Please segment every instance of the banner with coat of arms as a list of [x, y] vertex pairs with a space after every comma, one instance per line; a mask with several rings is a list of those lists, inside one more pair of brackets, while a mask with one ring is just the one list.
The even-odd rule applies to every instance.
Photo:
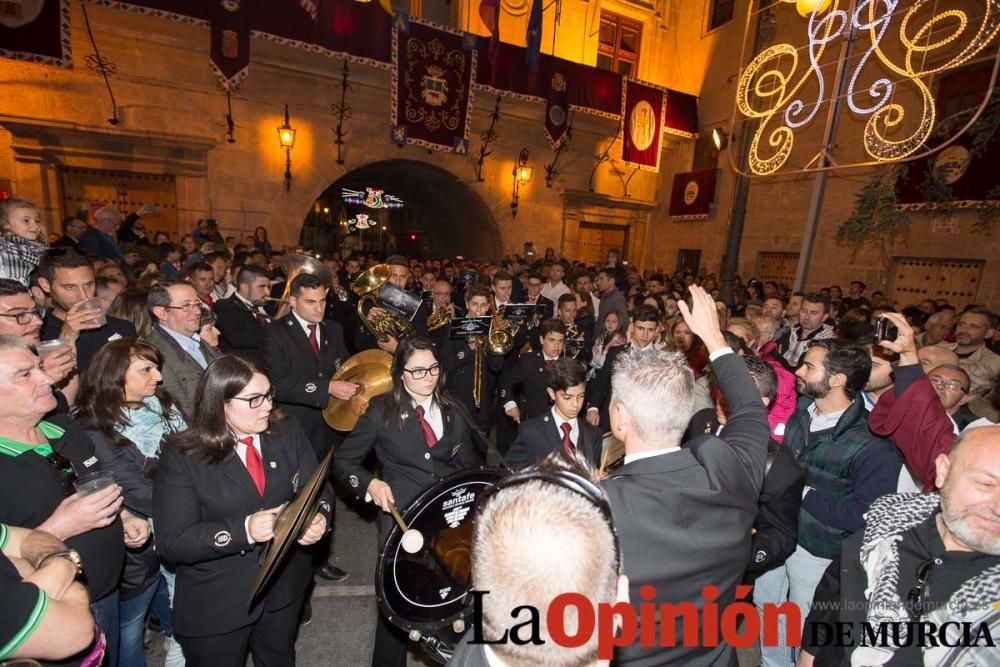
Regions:
[[255, 0], [213, 0], [210, 7], [210, 60], [212, 71], [216, 74], [223, 89], [229, 91], [238, 86], [241, 80], [247, 76], [250, 58], [250, 37]]
[[567, 79], [565, 73], [557, 71], [551, 75], [549, 93], [546, 101], [545, 118], [545, 129], [546, 135], [553, 149], [558, 148], [565, 138], [568, 127], [569, 96]]
[[72, 66], [70, 34], [70, 0], [0, 0], [0, 57], [64, 67]]
[[667, 90], [623, 77], [622, 108], [623, 142], [622, 147], [622, 161], [643, 170], [659, 172], [662, 133], [667, 95]]
[[397, 14], [394, 18], [392, 34], [391, 139], [396, 144], [414, 144], [445, 152], [467, 153], [473, 101], [472, 89], [477, 65], [477, 57], [472, 39], [462, 34], [434, 24]]
[[711, 204], [714, 200], [716, 179], [718, 170], [714, 167], [685, 173], [676, 174], [673, 180], [669, 211], [670, 219], [676, 222], [708, 219]]

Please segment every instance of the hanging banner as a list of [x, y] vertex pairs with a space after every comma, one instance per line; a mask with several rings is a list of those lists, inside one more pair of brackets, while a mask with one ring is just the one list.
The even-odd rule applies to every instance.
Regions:
[[622, 111], [623, 141], [622, 146], [622, 161], [643, 170], [659, 172], [661, 140], [666, 101], [666, 90], [623, 78]]
[[671, 220], [677, 222], [707, 219], [714, 197], [717, 169], [711, 168], [674, 175], [669, 210]]
[[393, 23], [391, 122], [391, 141], [398, 144], [412, 144], [448, 152], [467, 153], [473, 97], [472, 86], [476, 69], [476, 52], [467, 42], [463, 34], [441, 28], [398, 14]]
[[0, 0], [0, 56], [20, 60], [69, 68], [72, 64], [70, 35], [70, 0]]
[[223, 89], [229, 91], [237, 87], [242, 79], [247, 78], [250, 55], [250, 36], [255, 0], [211, 0], [210, 29], [210, 60], [212, 71], [218, 78]]
[[569, 103], [568, 84], [565, 74], [561, 72], [556, 72], [551, 75], [549, 93], [546, 104], [545, 117], [545, 133], [553, 149], [558, 148], [565, 138], [568, 127], [568, 111]]
[[993, 170], [1000, 161], [1000, 141], [995, 140], [983, 146], [976, 147], [973, 136], [966, 134], [942, 150], [929, 156], [906, 163], [903, 177], [898, 181], [896, 189], [899, 207], [904, 210], [923, 210], [934, 206], [927, 201], [925, 190], [933, 173], [941, 185], [931, 185], [929, 189], [937, 191], [943, 185], [950, 191], [946, 207], [957, 209], [979, 207], [985, 202], [995, 202], [998, 198], [997, 175]]

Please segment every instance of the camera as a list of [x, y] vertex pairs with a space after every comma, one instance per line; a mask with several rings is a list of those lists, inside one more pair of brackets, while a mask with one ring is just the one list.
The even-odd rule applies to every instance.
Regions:
[[884, 317], [881, 317], [877, 319], [875, 327], [875, 339], [876, 343], [881, 342], [886, 340], [893, 341], [898, 337], [899, 331], [897, 326], [893, 325], [889, 319]]

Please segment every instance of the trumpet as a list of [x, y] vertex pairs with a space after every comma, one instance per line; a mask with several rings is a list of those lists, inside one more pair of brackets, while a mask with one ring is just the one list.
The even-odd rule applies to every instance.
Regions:
[[510, 352], [514, 344], [514, 334], [516, 327], [508, 320], [501, 321], [495, 297], [491, 294], [492, 312], [493, 321], [490, 332], [486, 339], [485, 344], [486, 352], [495, 356], [503, 356]]
[[426, 320], [426, 327], [428, 332], [434, 332], [448, 325], [452, 317], [451, 311], [448, 306], [441, 306], [433, 310]]

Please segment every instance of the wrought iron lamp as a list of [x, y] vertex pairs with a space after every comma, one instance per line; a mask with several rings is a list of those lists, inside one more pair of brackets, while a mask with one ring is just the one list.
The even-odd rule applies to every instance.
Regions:
[[290, 155], [295, 143], [296, 131], [290, 124], [288, 106], [286, 103], [284, 111], [284, 123], [277, 128], [280, 146], [285, 151], [286, 157], [286, 161], [284, 177], [285, 188], [286, 192], [290, 190], [291, 181], [292, 177], [291, 172], [291, 162]]
[[512, 174], [513, 176], [513, 192], [511, 204], [512, 217], [516, 218], [519, 204], [519, 190], [521, 185], [530, 181], [532, 173], [532, 169], [528, 164], [529, 152], [527, 148], [522, 148], [515, 163]]

